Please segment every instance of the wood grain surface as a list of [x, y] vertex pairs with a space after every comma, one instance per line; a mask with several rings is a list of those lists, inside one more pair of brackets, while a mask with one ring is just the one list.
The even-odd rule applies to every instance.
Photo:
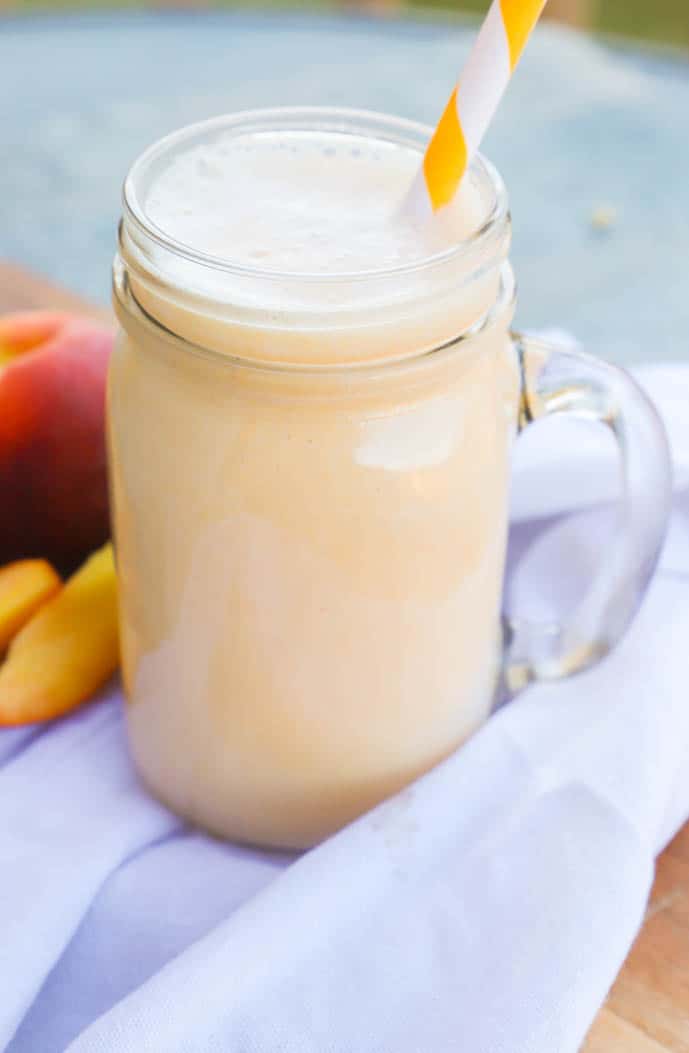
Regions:
[[98, 306], [91, 303], [46, 279], [8, 261], [0, 261], [0, 313], [33, 309], [76, 311], [107, 320], [112, 318], [112, 313], [109, 308]]
[[[689, 1053], [689, 823], [658, 860], [656, 878], [644, 925], [622, 970], [592, 1028], [582, 1053]], [[0, 312], [38, 308], [77, 310], [103, 318], [112, 318], [110, 310], [90, 304], [71, 293], [14, 265], [0, 262]]]

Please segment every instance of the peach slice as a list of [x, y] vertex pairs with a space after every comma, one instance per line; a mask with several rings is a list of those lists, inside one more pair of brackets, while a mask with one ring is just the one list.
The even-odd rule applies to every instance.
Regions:
[[55, 596], [43, 605], [16, 635], [10, 645], [5, 661], [0, 667], [0, 725], [11, 725], [50, 720], [66, 713], [89, 698], [116, 670], [119, 660], [116, 579], [112, 547], [108, 544], [91, 556]]
[[0, 568], [0, 654], [4, 651], [14, 636], [41, 606], [61, 588], [61, 579], [53, 568], [46, 560], [20, 560]]

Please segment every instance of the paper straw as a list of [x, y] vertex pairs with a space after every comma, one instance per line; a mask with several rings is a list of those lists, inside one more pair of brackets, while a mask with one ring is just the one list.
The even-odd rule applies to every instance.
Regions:
[[411, 189], [407, 205], [420, 214], [435, 211], [451, 202], [473, 156], [477, 150], [495, 112], [530, 35], [545, 5], [546, 0], [493, 0], [457, 85], [452, 94], [426, 151], [422, 167]]

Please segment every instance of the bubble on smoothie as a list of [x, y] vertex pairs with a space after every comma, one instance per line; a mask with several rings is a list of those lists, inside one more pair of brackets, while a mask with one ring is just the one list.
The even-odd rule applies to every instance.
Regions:
[[350, 134], [298, 131], [219, 136], [215, 141], [179, 152], [157, 176], [143, 205], [149, 218], [165, 235], [203, 254], [257, 269], [296, 273], [337, 274], [389, 268], [417, 262], [467, 239], [481, 224], [486, 208], [473, 181], [466, 179], [453, 205], [445, 209], [431, 222], [419, 223], [399, 213], [401, 205], [418, 170], [422, 155], [414, 149]]

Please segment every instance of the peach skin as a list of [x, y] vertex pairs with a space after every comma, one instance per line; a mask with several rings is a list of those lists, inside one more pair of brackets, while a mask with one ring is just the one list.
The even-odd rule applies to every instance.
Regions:
[[89, 698], [115, 671], [119, 662], [116, 579], [112, 548], [109, 543], [91, 556], [54, 597], [46, 602], [12, 640], [5, 661], [0, 667], [0, 725], [14, 725], [50, 720], [65, 714]]
[[46, 560], [25, 560], [12, 563], [0, 568], [0, 654], [6, 649], [11, 640], [36, 611], [61, 588], [61, 578]]
[[105, 386], [108, 361], [113, 342], [112, 331], [92, 320], [64, 313], [34, 311], [0, 317], [0, 509], [0, 564], [30, 557], [45, 557], [62, 570], [73, 570], [88, 553], [104, 543], [109, 536], [108, 505], [104, 428]]

